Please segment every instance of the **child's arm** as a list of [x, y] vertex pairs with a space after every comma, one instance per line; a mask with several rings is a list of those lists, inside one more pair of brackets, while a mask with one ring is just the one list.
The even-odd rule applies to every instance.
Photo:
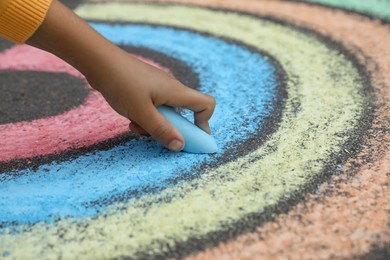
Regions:
[[141, 133], [148, 133], [171, 150], [178, 151], [183, 148], [183, 138], [177, 130], [156, 110], [156, 106], [163, 104], [174, 107], [185, 107], [194, 111], [195, 123], [204, 130], [210, 133], [208, 122], [214, 110], [215, 102], [213, 97], [206, 95], [185, 86], [166, 73], [138, 60], [108, 41], [93, 29], [84, 21], [58, 1], [53, 0], [45, 19], [40, 27], [26, 42], [31, 45], [50, 52], [61, 58], [79, 70], [93, 87], [101, 92], [110, 105], [120, 114], [132, 120], [131, 129]]

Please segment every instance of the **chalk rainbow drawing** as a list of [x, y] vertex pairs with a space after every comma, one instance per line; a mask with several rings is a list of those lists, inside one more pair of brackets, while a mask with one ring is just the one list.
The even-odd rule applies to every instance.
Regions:
[[[266, 3], [247, 1], [246, 5], [232, 2], [224, 5], [215, 0], [216, 9], [211, 1], [202, 4], [207, 7], [165, 3], [133, 3], [129, 2], [83, 3], [74, 10], [101, 33], [116, 44], [150, 52], [149, 61], [178, 75], [183, 67], [190, 68], [193, 82], [199, 82], [199, 89], [216, 97], [218, 105], [211, 122], [220, 151], [215, 155], [198, 155], [169, 152], [149, 139], [131, 137], [103, 148], [93, 148], [96, 144], [115, 138], [127, 131], [127, 121], [111, 111], [98, 94], [91, 90], [81, 105], [49, 118], [0, 125], [1, 164], [0, 181], [0, 253], [5, 257], [62, 258], [140, 258], [179, 257], [206, 246], [209, 240], [220, 241], [244, 232], [236, 229], [253, 228], [279, 213], [282, 205], [298, 202], [305, 192], [316, 187], [345, 160], [359, 151], [357, 145], [363, 138], [372, 121], [377, 81], [369, 81], [372, 71], [362, 66], [358, 57], [339, 40], [318, 34], [308, 26], [287, 23], [291, 18], [285, 14], [278, 16], [278, 5], [311, 8], [304, 4], [285, 2]], [[82, 77], [78, 72], [54, 57], [26, 46], [15, 46], [0, 53], [0, 70], [11, 71], [27, 70], [69, 74], [74, 77]], [[177, 61], [178, 66], [168, 67], [153, 58], [162, 55]], [[84, 147], [92, 148], [71, 156], [65, 152]], [[388, 13], [367, 12], [385, 19]], [[62, 126], [69, 130], [58, 133]], [[250, 7], [259, 12], [250, 14]], [[37, 162], [33, 169], [27, 164]], [[25, 138], [25, 132], [34, 133]], [[333, 1], [320, 1], [331, 5]], [[380, 70], [389, 70], [381, 65]]]

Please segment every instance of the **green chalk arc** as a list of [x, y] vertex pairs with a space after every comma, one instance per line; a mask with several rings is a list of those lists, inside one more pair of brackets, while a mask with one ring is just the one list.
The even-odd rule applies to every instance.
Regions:
[[376, 18], [381, 19], [387, 22], [390, 22], [390, 1], [386, 0], [328, 0], [302, 0], [300, 1], [305, 2], [338, 8], [356, 12], [365, 15]]
[[[32, 227], [31, 231], [15, 235], [0, 235], [0, 249], [14, 249], [19, 256], [42, 257], [49, 245], [51, 254], [70, 258], [78, 256], [90, 258], [118, 258], [126, 256], [137, 258], [168, 255], [178, 246], [230, 228], [234, 224], [252, 214], [273, 214], [266, 211], [287, 200], [318, 179], [329, 165], [334, 165], [335, 155], [341, 154], [344, 147], [360, 124], [363, 116], [371, 102], [369, 97], [362, 95], [364, 81], [358, 69], [348, 57], [313, 34], [273, 21], [246, 14], [179, 5], [105, 3], [105, 4], [82, 4], [75, 10], [79, 15], [87, 19], [115, 22], [138, 22], [180, 27], [238, 41], [265, 51], [275, 58], [287, 73], [287, 86], [288, 96], [279, 128], [262, 147], [242, 157], [213, 169], [208, 169], [201, 178], [179, 184], [160, 193], [148, 195], [142, 198], [110, 207], [99, 218], [80, 221], [63, 220], [53, 225], [43, 223]], [[23, 252], [16, 250], [23, 247]]]

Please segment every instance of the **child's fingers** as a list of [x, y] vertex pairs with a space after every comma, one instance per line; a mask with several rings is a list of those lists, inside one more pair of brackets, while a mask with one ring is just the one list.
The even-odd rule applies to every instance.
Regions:
[[137, 116], [136, 120], [139, 126], [145, 130], [155, 139], [161, 143], [169, 149], [173, 151], [179, 151], [183, 149], [184, 145], [184, 140], [180, 133], [170, 123], [151, 103], [149, 106], [145, 106], [142, 110], [142, 114]]
[[129, 128], [131, 131], [140, 135], [146, 136], [150, 136], [150, 134], [140, 126], [134, 121], [132, 121], [131, 123], [130, 121]]
[[214, 111], [216, 103], [213, 97], [187, 87], [181, 88], [181, 90], [171, 94], [170, 98], [166, 104], [173, 107], [184, 107], [189, 109], [194, 112], [194, 116], [195, 124], [205, 131], [210, 134], [211, 133], [210, 128], [208, 122], [212, 115]]

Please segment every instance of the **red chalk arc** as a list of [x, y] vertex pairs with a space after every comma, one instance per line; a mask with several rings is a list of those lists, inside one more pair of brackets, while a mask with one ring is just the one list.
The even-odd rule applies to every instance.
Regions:
[[[102, 96], [91, 88], [86, 84], [91, 91], [81, 106], [75, 108], [53, 117], [40, 119], [29, 122], [19, 122], [0, 125], [0, 145], [2, 149], [2, 153], [0, 153], [0, 162], [5, 162], [16, 159], [23, 159], [52, 154], [61, 152], [66, 150], [84, 147], [92, 145], [115, 137], [128, 131], [128, 126], [129, 120], [120, 116], [114, 111], [109, 106]], [[0, 70], [22, 71], [22, 70], [51, 72], [56, 73], [62, 72], [80, 78], [85, 79], [78, 71], [58, 58], [52, 55], [37, 49], [24, 45], [20, 45], [7, 50], [0, 54]], [[150, 64], [169, 72], [169, 70], [150, 60], [137, 56], [137, 57]]]

